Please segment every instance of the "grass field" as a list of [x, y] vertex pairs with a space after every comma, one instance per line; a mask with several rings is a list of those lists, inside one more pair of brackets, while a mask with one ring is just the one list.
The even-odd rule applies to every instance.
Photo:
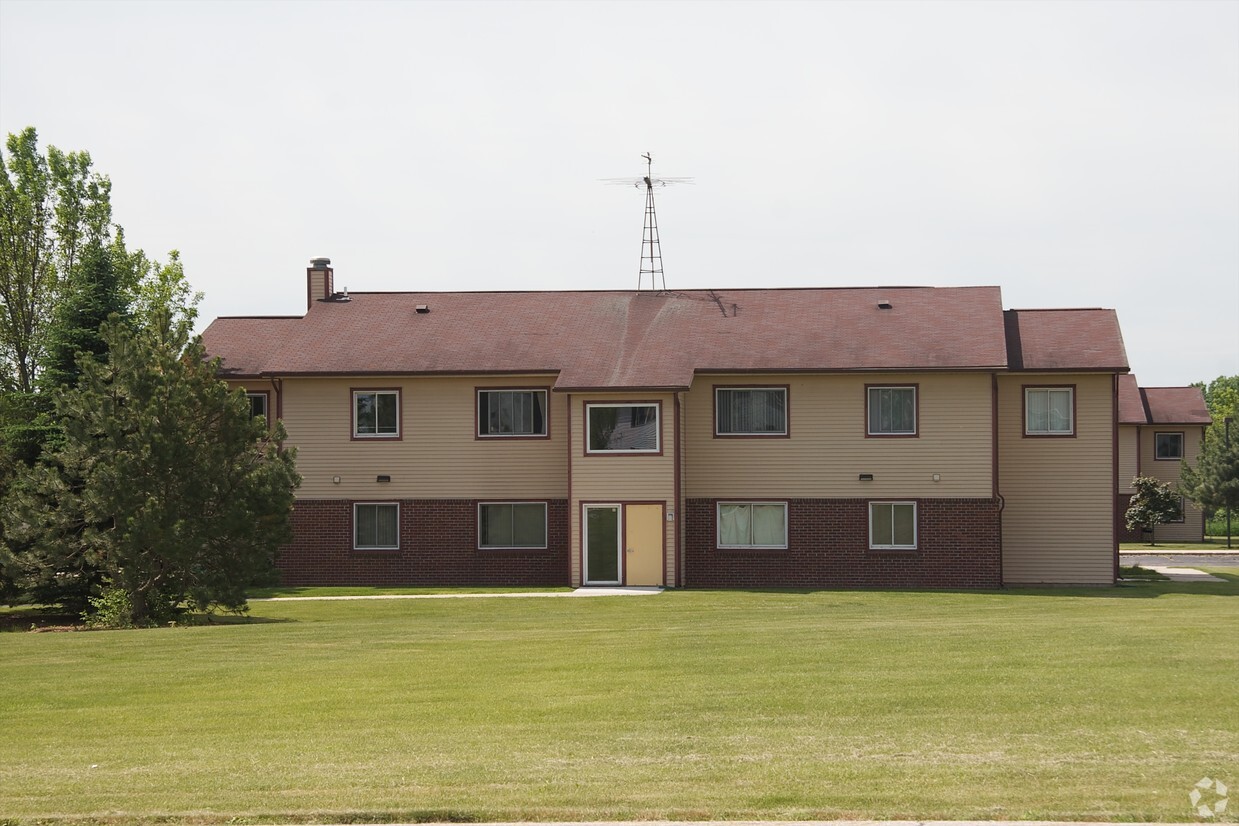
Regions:
[[1112, 589], [970, 593], [849, 591], [671, 592], [646, 597], [255, 603], [251, 620], [199, 627], [130, 631], [0, 634], [0, 821], [232, 822], [475, 819], [810, 818], [1193, 820], [1187, 794], [1206, 775], [1239, 789], [1239, 570], [1214, 568], [1228, 576], [1225, 584], [1140, 583]]

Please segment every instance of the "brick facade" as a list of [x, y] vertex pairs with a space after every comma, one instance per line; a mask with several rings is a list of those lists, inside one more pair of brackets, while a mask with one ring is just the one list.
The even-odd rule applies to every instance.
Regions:
[[481, 550], [477, 548], [477, 500], [390, 500], [400, 503], [400, 550], [353, 550], [353, 502], [346, 500], [299, 500], [295, 503], [292, 521], [294, 541], [280, 549], [276, 563], [284, 585], [451, 586], [552, 586], [569, 584], [569, 510], [567, 500], [547, 501], [547, 550]]
[[918, 550], [869, 550], [868, 545], [868, 499], [788, 499], [788, 548], [784, 550], [716, 549], [716, 499], [687, 499], [685, 510], [684, 574], [686, 587], [719, 588], [750, 587], [802, 587], [997, 588], [1002, 586], [1001, 523], [999, 503], [991, 499], [917, 499]]

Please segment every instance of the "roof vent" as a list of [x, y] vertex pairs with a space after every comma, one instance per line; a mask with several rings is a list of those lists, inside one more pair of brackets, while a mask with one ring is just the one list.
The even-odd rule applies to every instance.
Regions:
[[327, 257], [315, 257], [310, 260], [311, 268], [320, 269], [331, 265], [331, 259]]
[[421, 314], [425, 314], [429, 313], [429, 308], [427, 304], [418, 304], [415, 308], [416, 313]]
[[890, 300], [885, 298], [880, 298], [877, 302], [877, 307], [880, 309], [892, 309], [893, 306]]

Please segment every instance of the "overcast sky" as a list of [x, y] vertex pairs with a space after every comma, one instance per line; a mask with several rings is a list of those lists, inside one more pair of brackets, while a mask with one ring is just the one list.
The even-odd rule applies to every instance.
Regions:
[[203, 326], [217, 315], [298, 314], [305, 310], [305, 268], [311, 256], [331, 256], [338, 286], [356, 290], [628, 289], [637, 287], [644, 202], [641, 190], [604, 185], [599, 179], [643, 174], [642, 152], [653, 152], [655, 173], [695, 179], [656, 193], [668, 287], [1000, 285], [1008, 308], [1099, 306], [1118, 309], [1133, 371], [1146, 386], [1181, 384], [1239, 373], [1239, 2], [632, 2], [32, 2], [0, 0], [0, 133], [36, 126], [43, 145], [88, 152], [113, 182], [114, 215], [131, 244], [159, 257], [179, 248], [194, 287], [205, 292]]

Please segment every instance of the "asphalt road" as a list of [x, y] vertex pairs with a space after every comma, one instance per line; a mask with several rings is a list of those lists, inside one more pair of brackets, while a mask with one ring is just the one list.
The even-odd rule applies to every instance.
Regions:
[[1152, 553], [1136, 553], [1124, 552], [1120, 554], [1121, 564], [1125, 565], [1194, 567], [1199, 566], [1224, 567], [1239, 567], [1239, 550], [1234, 554], [1220, 554], [1194, 555], [1189, 552], [1160, 554]]

